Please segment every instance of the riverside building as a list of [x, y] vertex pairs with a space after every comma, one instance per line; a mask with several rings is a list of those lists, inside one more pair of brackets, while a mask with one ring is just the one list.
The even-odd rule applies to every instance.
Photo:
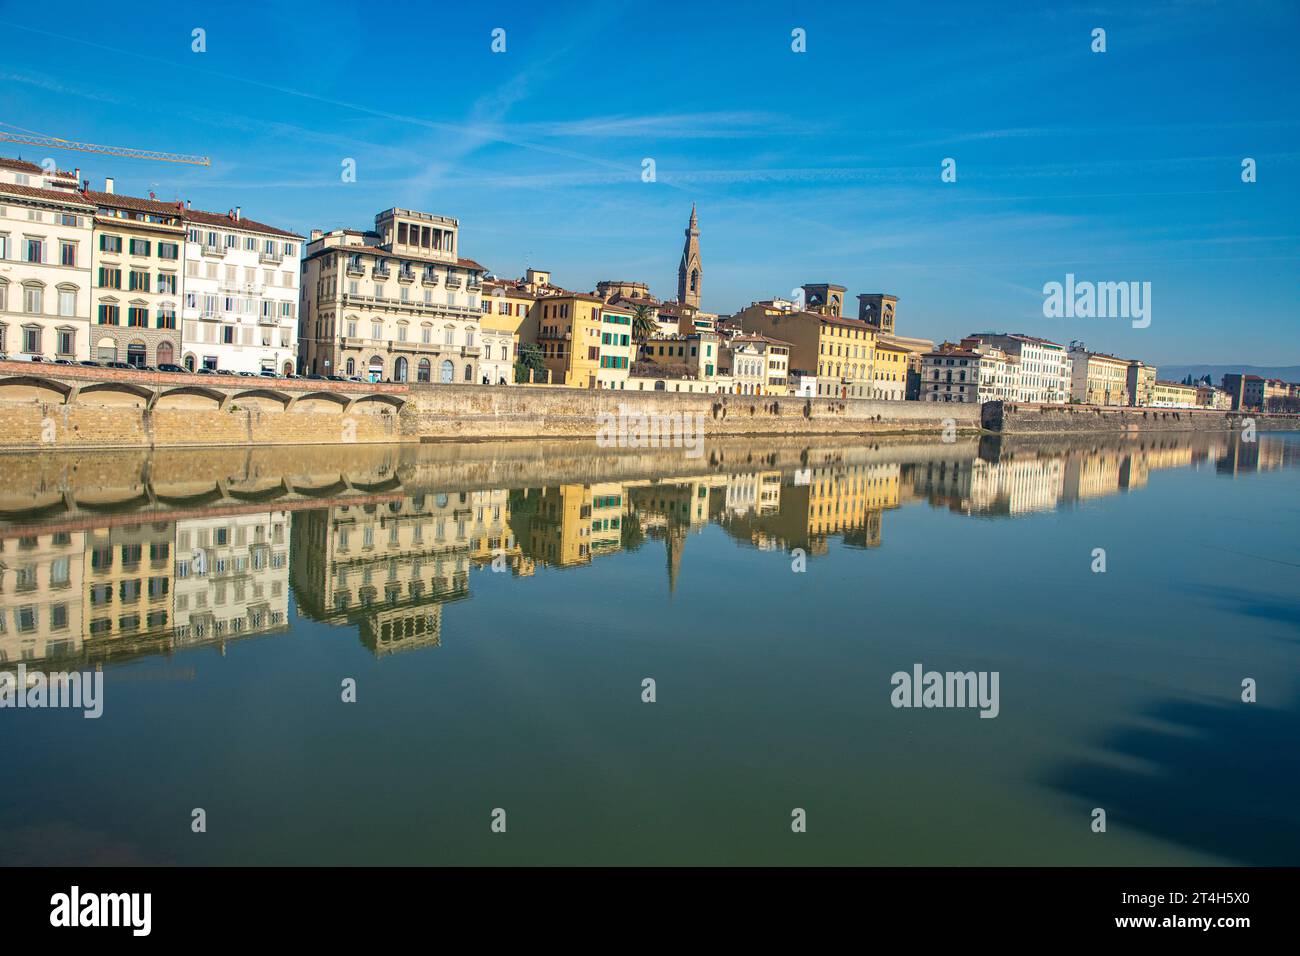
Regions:
[[481, 354], [481, 295], [484, 266], [460, 255], [458, 220], [395, 207], [377, 214], [373, 230], [313, 231], [303, 259], [299, 337], [299, 369], [306, 374], [356, 376], [372, 381], [475, 383]]

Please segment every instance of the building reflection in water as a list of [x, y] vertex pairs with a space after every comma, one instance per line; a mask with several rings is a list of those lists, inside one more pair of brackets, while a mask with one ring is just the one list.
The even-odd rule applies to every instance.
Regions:
[[738, 544], [766, 551], [802, 550], [810, 557], [825, 555], [833, 537], [849, 548], [881, 548], [886, 512], [920, 501], [966, 515], [1023, 516], [1144, 487], [1153, 470], [1208, 466], [1227, 477], [1300, 464], [1300, 444], [1263, 436], [1253, 444], [1225, 438], [1170, 436], [1131, 443], [1002, 445], [996, 441], [964, 456], [932, 444], [882, 461], [833, 461], [782, 468], [485, 490], [408, 494], [390, 477], [392, 491], [281, 503], [285, 510], [266, 510], [266, 503], [206, 505], [165, 521], [166, 513], [59, 516], [9, 513], [0, 529], [0, 666], [72, 667], [108, 663], [203, 645], [223, 651], [232, 639], [288, 631], [290, 587], [300, 615], [353, 630], [377, 656], [441, 643], [444, 605], [471, 597], [471, 571], [534, 575], [540, 568], [564, 571], [624, 552], [662, 544], [669, 592], [679, 587], [689, 537], [715, 524]]

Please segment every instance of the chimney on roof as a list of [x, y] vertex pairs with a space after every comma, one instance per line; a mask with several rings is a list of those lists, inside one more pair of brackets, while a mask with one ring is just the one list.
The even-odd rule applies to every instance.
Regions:
[[81, 171], [79, 167], [77, 167], [74, 173], [74, 177], [73, 177], [75, 181], [81, 181]]
[[105, 179], [105, 192], [109, 194], [113, 194], [115, 189], [115, 183], [113, 178], [109, 177]]
[[186, 209], [188, 210], [192, 209], [192, 200], [187, 200], [186, 203]]
[[318, 229], [313, 229], [310, 233], [310, 241], [316, 241], [321, 239], [323, 235], [322, 230]]
[[242, 218], [242, 207], [236, 205], [235, 210], [234, 219], [239, 222]]

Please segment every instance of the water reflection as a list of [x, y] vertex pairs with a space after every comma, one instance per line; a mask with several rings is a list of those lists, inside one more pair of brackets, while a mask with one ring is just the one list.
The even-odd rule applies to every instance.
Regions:
[[676, 590], [690, 537], [712, 523], [742, 546], [823, 556], [833, 538], [852, 548], [880, 548], [887, 543], [886, 512], [922, 503], [964, 515], [1018, 517], [1143, 488], [1155, 470], [1206, 466], [1228, 477], [1296, 465], [1300, 445], [1269, 435], [1247, 444], [1228, 437], [1170, 436], [1133, 442], [1009, 443], [994, 439], [951, 445], [880, 444], [855, 448], [785, 443], [757, 456], [750, 445], [719, 446], [702, 465], [664, 454], [599, 457], [585, 445], [547, 450], [539, 462], [518, 446], [466, 450], [372, 449], [356, 452], [352, 469], [341, 451], [283, 450], [280, 458], [246, 457], [233, 472], [229, 461], [158, 456], [139, 461], [88, 456], [12, 462], [0, 491], [0, 667], [24, 662], [56, 668], [131, 659], [287, 630], [291, 589], [300, 615], [353, 630], [375, 655], [435, 646], [442, 640], [442, 605], [471, 598], [472, 574], [495, 570], [528, 577], [541, 568], [570, 569], [648, 547], [663, 547], [667, 591]]

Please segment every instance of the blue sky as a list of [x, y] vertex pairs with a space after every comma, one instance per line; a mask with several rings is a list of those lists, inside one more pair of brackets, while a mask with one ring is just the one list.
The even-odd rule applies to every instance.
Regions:
[[[1300, 204], [1297, 200], [1300, 6], [1287, 2], [1168, 2], [1108, 5], [844, 4], [365, 4], [126, 4], [112, 18], [77, 0], [48, 8], [0, 0], [0, 123], [67, 138], [212, 156], [211, 169], [0, 144], [0, 154], [81, 167], [97, 187], [111, 174], [119, 191], [183, 199], [295, 229], [368, 226], [379, 210], [402, 205], [460, 218], [463, 253], [502, 275], [519, 275], [526, 265], [552, 269], [559, 284], [587, 290], [602, 278], [645, 280], [658, 295], [672, 296], [690, 202], [699, 203], [706, 309], [723, 313], [818, 280], [899, 295], [899, 332], [943, 340], [978, 329], [1024, 331], [1162, 363], [1299, 364]], [[1142, 330], [1121, 319], [1045, 319], [1043, 284], [1078, 279], [1152, 282], [1152, 323]], [[1242, 157], [1258, 160], [1258, 182], [1241, 183]], [[1105, 54], [1089, 50], [1094, 27], [1107, 30]], [[491, 30], [506, 29], [506, 53], [491, 53]], [[207, 53], [190, 51], [194, 27], [206, 29]], [[791, 52], [792, 29], [806, 30], [807, 53]], [[952, 157], [958, 181], [940, 182], [941, 162]], [[343, 159], [356, 160], [357, 182], [341, 182]], [[642, 182], [642, 159], [655, 159], [657, 182]]]

